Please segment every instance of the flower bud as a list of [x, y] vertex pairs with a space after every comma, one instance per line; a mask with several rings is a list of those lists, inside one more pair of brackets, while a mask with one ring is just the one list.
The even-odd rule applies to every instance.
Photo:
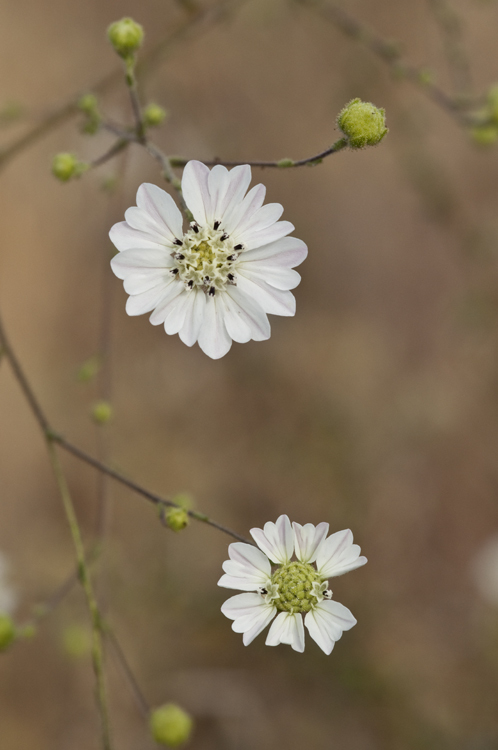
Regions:
[[98, 113], [98, 104], [97, 99], [95, 95], [91, 93], [87, 93], [80, 98], [77, 105], [79, 110], [88, 115], [94, 115]]
[[170, 529], [176, 532], [183, 531], [189, 523], [189, 517], [187, 511], [183, 508], [169, 507], [164, 514], [164, 518], [167, 525]]
[[498, 138], [498, 127], [493, 124], [487, 124], [474, 127], [470, 130], [471, 137], [475, 144], [485, 147], [494, 145]]
[[337, 125], [343, 133], [347, 140], [349, 147], [356, 149], [377, 145], [382, 139], [387, 134], [388, 130], [385, 125], [385, 110], [378, 108], [371, 103], [361, 101], [358, 97], [347, 104], [339, 114], [337, 120]]
[[0, 652], [6, 650], [14, 640], [16, 636], [16, 629], [14, 624], [10, 616], [6, 614], [0, 614]]
[[101, 425], [105, 424], [112, 418], [113, 414], [113, 410], [111, 404], [108, 402], [103, 400], [94, 404], [91, 411], [91, 415], [93, 419], [97, 424]]
[[166, 118], [168, 113], [164, 108], [159, 105], [154, 103], [148, 104], [143, 111], [143, 119], [145, 127], [155, 127], [160, 125]]
[[175, 704], [166, 704], [156, 709], [151, 713], [150, 720], [150, 728], [155, 741], [159, 744], [175, 747], [182, 745], [189, 739], [192, 730], [193, 722], [191, 718], [185, 711]]
[[59, 153], [54, 158], [52, 162], [52, 172], [54, 176], [62, 182], [66, 182], [75, 177], [79, 177], [87, 168], [87, 166], [84, 162], [80, 162], [74, 154], [68, 153]]
[[115, 22], [108, 27], [107, 34], [109, 40], [118, 54], [124, 58], [130, 57], [141, 45], [144, 35], [143, 27], [132, 19], [128, 17]]

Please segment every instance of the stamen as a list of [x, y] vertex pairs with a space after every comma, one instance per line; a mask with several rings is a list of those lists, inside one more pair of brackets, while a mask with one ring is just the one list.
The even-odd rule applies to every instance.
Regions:
[[196, 221], [192, 222], [191, 221], [190, 225], [194, 232], [197, 233], [199, 232], [199, 226]]
[[331, 590], [327, 590], [323, 592], [323, 597], [326, 599], [332, 599], [333, 593]]
[[211, 286], [213, 287], [210, 287], [209, 292], [208, 291], [209, 296], [214, 297], [215, 295], [215, 287]]
[[178, 274], [179, 273], [179, 269], [177, 268], [175, 268], [170, 271], [171, 276], [172, 274], [173, 276]]
[[242, 250], [243, 248], [243, 244], [240, 243], [233, 248], [236, 250]]
[[191, 281], [188, 281], [187, 285], [189, 289], [192, 289], [194, 284], [193, 280], [189, 280]]
[[220, 221], [215, 221], [214, 224], [214, 228], [216, 231], [219, 227], [221, 223]]
[[264, 587], [260, 587], [257, 589], [257, 593], [263, 596], [267, 595], [268, 594], [268, 590]]
[[175, 256], [175, 259], [180, 260], [184, 260], [185, 256], [183, 254], [179, 253], [178, 252]]
[[229, 235], [226, 233], [225, 233], [220, 237], [220, 241], [224, 241], [229, 238]]
[[183, 244], [183, 243], [180, 239], [176, 238], [173, 244], [177, 245], [178, 246], [182, 246]]
[[230, 281], [234, 281], [235, 277], [234, 274], [229, 273], [227, 276], [227, 277]]
[[238, 256], [237, 252], [227, 257], [227, 261], [233, 261], [237, 260]]

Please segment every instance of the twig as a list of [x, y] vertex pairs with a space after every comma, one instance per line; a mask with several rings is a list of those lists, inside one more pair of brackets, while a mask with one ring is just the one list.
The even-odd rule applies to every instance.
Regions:
[[[0, 151], [0, 169], [25, 149], [35, 143], [55, 128], [79, 112], [78, 105], [83, 93], [90, 91], [97, 94], [105, 93], [114, 87], [122, 79], [122, 69], [120, 67], [111, 71], [85, 90], [74, 95], [66, 102], [52, 110], [20, 137]], [[213, 8], [189, 13], [188, 17], [178, 25], [174, 31], [144, 54], [137, 66], [137, 73], [139, 77], [153, 69], [169, 53], [173, 51], [182, 42], [193, 36], [195, 32], [207, 28], [211, 25], [237, 11], [247, 0], [222, 0]]]
[[453, 8], [444, 0], [428, 0], [429, 5], [442, 32], [444, 47], [455, 91], [460, 94], [469, 94], [472, 88], [471, 83], [470, 68], [463, 44], [463, 32], [460, 18]]
[[112, 646], [116, 657], [129, 684], [138, 708], [144, 718], [148, 717], [150, 713], [150, 707], [148, 702], [145, 697], [131, 668], [124, 652], [117, 637], [107, 622], [104, 627], [104, 632], [106, 637]]
[[315, 11], [338, 28], [345, 35], [358, 41], [370, 50], [389, 67], [395, 76], [409, 81], [423, 90], [426, 96], [448, 112], [460, 125], [467, 127], [473, 123], [473, 118], [468, 114], [464, 112], [464, 106], [472, 106], [471, 102], [462, 102], [453, 98], [433, 82], [430, 75], [422, 68], [410, 65], [401, 59], [401, 55], [397, 44], [384, 39], [359, 22], [340, 7], [325, 0], [291, 0], [295, 3], [309, 10]]
[[100, 166], [108, 161], [120, 153], [129, 146], [129, 140], [120, 139], [109, 148], [106, 152], [89, 163], [90, 168], [95, 168]]
[[101, 617], [94, 591], [85, 554], [81, 533], [67, 483], [53, 442], [47, 433], [47, 445], [52, 466], [64, 507], [75, 549], [78, 566], [78, 577], [84, 591], [91, 620], [92, 628], [92, 659], [97, 685], [96, 695], [101, 722], [102, 743], [104, 750], [112, 750], [112, 745], [104, 670], [104, 659], [101, 628]]
[[[98, 470], [106, 474], [148, 500], [159, 508], [170, 507], [181, 507], [172, 501], [161, 497], [134, 482], [90, 455], [68, 441], [51, 427], [34, 394], [32, 389], [8, 340], [0, 318], [0, 343], [11, 366], [14, 374], [37, 421], [45, 436], [49, 438], [51, 442], [58, 444], [68, 452]], [[251, 544], [249, 540], [230, 529], [220, 524], [199, 511], [187, 510], [188, 515], [192, 518], [211, 526], [240, 541]]]

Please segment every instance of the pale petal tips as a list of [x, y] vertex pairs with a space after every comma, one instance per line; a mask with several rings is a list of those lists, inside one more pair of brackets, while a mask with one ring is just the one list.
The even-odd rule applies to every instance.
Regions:
[[273, 622], [268, 634], [266, 641], [266, 645], [271, 646], [275, 646], [281, 643], [289, 645], [296, 651], [300, 653], [304, 652], [305, 645], [304, 636], [303, 617], [298, 613], [293, 614], [286, 612], [281, 612]]
[[295, 536], [295, 553], [297, 558], [302, 562], [306, 562], [311, 563], [315, 561], [319, 545], [321, 544], [327, 535], [329, 528], [329, 524], [324, 522], [320, 523], [315, 527], [311, 522], [303, 526], [293, 521], [294, 534]]
[[287, 515], [281, 515], [275, 523], [270, 522], [266, 523], [263, 529], [255, 528], [250, 530], [251, 535], [260, 549], [267, 555], [269, 559], [276, 563], [285, 564], [289, 562], [294, 550], [294, 533], [289, 519]]
[[324, 578], [339, 576], [364, 565], [367, 561], [366, 557], [360, 556], [361, 548], [357, 545], [353, 544], [353, 533], [348, 529], [333, 534], [321, 543], [317, 551], [316, 562], [318, 573]]

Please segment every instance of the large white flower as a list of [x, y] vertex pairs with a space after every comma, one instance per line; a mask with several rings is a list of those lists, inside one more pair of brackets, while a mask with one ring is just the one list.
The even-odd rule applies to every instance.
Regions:
[[[336, 641], [357, 622], [350, 610], [332, 599], [332, 593], [328, 588], [328, 578], [340, 575], [366, 564], [367, 559], [360, 555], [360, 547], [353, 543], [353, 536], [350, 530], [336, 532], [327, 538], [329, 527], [327, 523], [301, 525], [296, 523], [291, 524], [287, 515], [282, 515], [273, 523], [266, 523], [263, 529], [252, 529], [251, 534], [259, 548], [246, 543], [234, 543], [229, 546], [229, 559], [223, 563], [224, 574], [218, 582], [219, 586], [246, 592], [232, 597], [223, 604], [221, 610], [232, 621], [232, 630], [243, 634], [243, 644], [247, 645], [276, 617], [267, 635], [266, 645], [275, 646], [280, 643], [289, 644], [295, 651], [304, 652], [304, 625], [312, 638], [326, 654], [330, 654]], [[298, 560], [291, 560], [294, 552]]]
[[120, 252], [110, 261], [114, 274], [124, 280], [124, 289], [129, 295], [125, 309], [130, 316], [151, 312], [150, 323], [163, 326], [168, 334], [177, 334], [190, 347], [197, 341], [204, 352], [215, 360], [229, 351], [233, 340], [241, 343], [270, 338], [270, 328], [267, 313], [291, 317], [295, 312], [295, 299], [290, 290], [299, 285], [300, 275], [292, 268], [301, 263], [307, 255], [306, 245], [299, 239], [286, 236], [295, 229], [289, 221], [278, 221], [284, 209], [277, 202], [263, 206], [266, 189], [261, 183], [246, 193], [252, 177], [249, 165], [237, 166], [230, 171], [218, 164], [211, 170], [198, 161], [190, 161], [185, 168], [182, 181], [183, 197], [195, 220], [184, 234], [182, 216], [171, 196], [155, 185], [143, 183], [137, 191], [137, 207], [129, 208], [125, 214], [126, 221], [114, 224], [109, 237]]

